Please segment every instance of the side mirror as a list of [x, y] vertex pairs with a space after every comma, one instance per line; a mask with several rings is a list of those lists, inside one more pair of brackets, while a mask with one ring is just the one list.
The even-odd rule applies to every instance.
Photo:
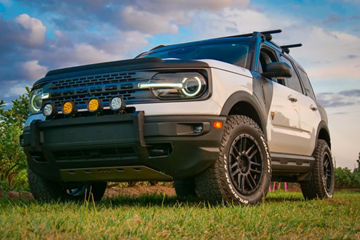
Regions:
[[287, 63], [281, 62], [274, 62], [269, 64], [268, 65], [267, 63], [266, 68], [262, 75], [267, 78], [276, 78], [280, 77], [289, 78], [292, 76], [292, 72], [290, 67]]

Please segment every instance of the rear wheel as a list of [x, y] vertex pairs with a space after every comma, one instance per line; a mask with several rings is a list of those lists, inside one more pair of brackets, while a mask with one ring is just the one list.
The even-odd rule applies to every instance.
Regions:
[[224, 201], [229, 203], [242, 204], [254, 204], [258, 203], [266, 196], [269, 186], [271, 178], [271, 171], [270, 154], [263, 133], [257, 124], [249, 117], [240, 115], [235, 115], [229, 117], [225, 125], [224, 133], [222, 138], [219, 157], [213, 166], [196, 178], [196, 191], [199, 197], [214, 203]]
[[103, 197], [106, 187], [107, 183], [105, 182], [84, 183], [62, 184], [45, 179], [32, 171], [33, 170], [28, 169], [28, 180], [30, 189], [35, 199], [39, 201], [49, 202], [49, 201], [84, 200], [84, 199], [91, 200], [99, 201]]
[[334, 168], [333, 161], [330, 148], [325, 140], [319, 139], [318, 141], [313, 155], [315, 159], [314, 165], [312, 167], [311, 176], [309, 181], [301, 182], [301, 187], [303, 195], [305, 199], [312, 199], [319, 198], [321, 199], [326, 198], [330, 198], [333, 196], [335, 183], [334, 178]]

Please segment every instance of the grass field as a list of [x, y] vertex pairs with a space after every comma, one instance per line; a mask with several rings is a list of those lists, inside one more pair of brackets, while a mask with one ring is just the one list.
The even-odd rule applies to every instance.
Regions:
[[203, 202], [196, 200], [179, 201], [174, 197], [153, 196], [108, 198], [96, 204], [91, 202], [39, 204], [33, 201], [15, 201], [0, 199], [0, 239], [144, 239], [247, 239], [360, 239], [360, 192], [337, 192], [334, 198], [329, 200], [322, 200], [304, 201], [300, 193], [290, 193], [279, 192], [270, 194], [263, 204], [251, 207], [231, 206], [221, 206], [212, 207]]

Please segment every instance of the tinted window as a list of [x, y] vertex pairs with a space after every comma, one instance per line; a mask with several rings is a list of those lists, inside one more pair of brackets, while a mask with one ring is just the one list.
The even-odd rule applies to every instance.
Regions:
[[296, 71], [295, 71], [293, 66], [291, 62], [286, 58], [285, 57], [281, 57], [281, 61], [286, 63], [290, 66], [292, 73], [292, 77], [286, 79], [286, 86], [292, 89], [301, 93], [302, 93], [302, 89], [299, 78], [298, 77]]
[[210, 44], [194, 45], [178, 47], [151, 52], [144, 57], [156, 57], [164, 59], [169, 58], [175, 58], [184, 60], [203, 59], [212, 59], [234, 64], [239, 66], [246, 67], [247, 64], [250, 46], [246, 43], [214, 43]]
[[308, 77], [306, 73], [300, 68], [298, 68], [300, 76], [301, 79], [305, 89], [304, 88], [305, 92], [306, 95], [311, 97], [311, 98], [315, 99], [315, 95], [314, 93]]

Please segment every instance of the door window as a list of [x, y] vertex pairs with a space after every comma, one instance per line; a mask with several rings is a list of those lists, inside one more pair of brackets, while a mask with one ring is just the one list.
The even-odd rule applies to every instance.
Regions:
[[304, 87], [305, 93], [306, 95], [311, 97], [311, 98], [315, 100], [315, 95], [314, 93], [308, 77], [306, 73], [304, 72], [302, 68], [298, 67], [297, 69], [299, 70], [300, 77], [302, 81]]

